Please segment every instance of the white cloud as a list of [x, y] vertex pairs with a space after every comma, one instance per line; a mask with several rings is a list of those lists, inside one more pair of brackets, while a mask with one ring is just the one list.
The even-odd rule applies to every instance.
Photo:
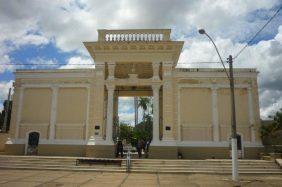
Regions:
[[67, 65], [61, 66], [60, 69], [67, 69], [84, 68], [95, 68], [93, 61], [89, 58], [85, 58], [78, 56], [74, 56], [76, 57], [72, 57], [68, 60]]
[[[115, 0], [108, 2], [101, 0], [57, 0], [45, 2], [39, 1], [24, 1], [6, 1], [0, 2], [0, 63], [11, 63], [12, 60], [9, 53], [19, 47], [27, 44], [38, 45], [44, 45], [51, 41], [63, 52], [77, 51], [76, 55], [70, 58], [67, 65], [59, 68], [85, 68], [91, 66], [92, 62], [82, 42], [87, 41], [95, 41], [97, 37], [97, 29], [152, 28], [173, 28], [172, 37], [177, 40], [185, 39], [185, 47], [180, 58], [180, 62], [211, 61], [219, 61], [211, 43], [203, 36], [196, 33], [198, 28], [205, 28], [215, 40], [225, 61], [228, 54], [235, 54], [244, 44], [239, 42], [247, 40], [259, 29], [281, 4], [281, 0], [249, 0], [245, 1], [219, 0], [205, 0], [201, 1], [193, 0], [153, 0], [145, 0], [141, 1], [135, 0]], [[281, 23], [282, 17], [280, 13], [259, 36], [260, 39], [267, 39], [247, 48], [236, 61], [235, 67], [257, 67], [260, 72], [259, 76], [260, 92], [262, 98], [265, 91], [274, 92], [282, 90], [278, 82], [282, 80], [281, 55], [282, 26], [277, 30]], [[200, 67], [220, 67], [220, 64], [185, 65], [185, 67], [195, 66]], [[261, 99], [262, 112], [271, 111], [266, 107], [274, 105], [265, 103], [264, 99]], [[13, 70], [13, 66], [0, 66], [0, 73], [9, 70]], [[76, 65], [74, 64], [89, 64], [89, 66]], [[274, 98], [279, 102], [279, 97]], [[48, 61], [46, 58], [40, 61]]]
[[25, 35], [20, 38], [21, 39], [16, 39], [15, 42], [16, 45], [25, 45], [29, 44], [34, 45], [44, 45], [49, 43], [49, 39], [43, 36], [39, 35], [29, 34], [30, 35]]
[[127, 124], [134, 125], [135, 117], [134, 113], [119, 113], [119, 122], [125, 123]]
[[[32, 64], [27, 68], [32, 69], [39, 69], [37, 68], [41, 69], [54, 68], [58, 67], [58, 61], [55, 59], [48, 59], [41, 57], [34, 57], [36, 58], [29, 59], [27, 60], [28, 64]], [[33, 64], [35, 65], [32, 65]]]

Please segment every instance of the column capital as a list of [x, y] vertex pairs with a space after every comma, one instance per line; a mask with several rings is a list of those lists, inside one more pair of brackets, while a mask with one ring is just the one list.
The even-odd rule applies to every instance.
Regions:
[[95, 67], [101, 67], [101, 68], [105, 66], [105, 62], [95, 62]]
[[217, 91], [218, 87], [218, 86], [214, 84], [210, 87], [212, 91]]
[[106, 65], [111, 66], [115, 66], [117, 64], [115, 62], [111, 61], [106, 63], [108, 64]]
[[152, 62], [153, 74], [153, 80], [157, 81], [160, 80], [159, 73], [160, 62], [156, 61], [154, 62]]
[[159, 91], [159, 90], [161, 86], [160, 84], [153, 84], [152, 87], [153, 91]]
[[108, 91], [114, 91], [115, 89], [115, 85], [111, 84], [107, 84], [106, 86]]
[[114, 78], [115, 68], [115, 64], [116, 66], [115, 62], [107, 62], [108, 68], [108, 80], [114, 80], [115, 76]]
[[174, 65], [173, 61], [163, 61], [162, 64], [164, 67], [170, 67], [168, 68], [173, 67], [173, 63]]
[[153, 61], [152, 64], [154, 66], [159, 66], [161, 62], [159, 61]]

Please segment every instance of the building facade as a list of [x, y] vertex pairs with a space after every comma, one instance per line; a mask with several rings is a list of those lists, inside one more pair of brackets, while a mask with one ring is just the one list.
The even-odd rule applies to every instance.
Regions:
[[[20, 70], [15, 71], [15, 78], [10, 137], [6, 144], [6, 153], [13, 154], [28, 154], [34, 145], [38, 155], [65, 155], [103, 157], [114, 157], [113, 126], [114, 120], [117, 115], [118, 96], [153, 96], [153, 137], [149, 154], [149, 158], [176, 158], [180, 154], [185, 158], [229, 158], [229, 139], [231, 131], [230, 95], [228, 78], [222, 69], [202, 68], [176, 68], [184, 41], [171, 41], [169, 29], [139, 29], [137, 30], [98, 30], [98, 42], [83, 42], [95, 63], [95, 69]], [[256, 158], [262, 148], [259, 132], [260, 122], [257, 80], [258, 72], [254, 69], [234, 69], [237, 129], [240, 141], [243, 158]]]

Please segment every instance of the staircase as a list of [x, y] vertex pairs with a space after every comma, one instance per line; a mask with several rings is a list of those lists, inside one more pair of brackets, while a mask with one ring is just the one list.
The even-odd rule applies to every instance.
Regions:
[[[122, 158], [121, 166], [112, 164], [95, 164], [91, 165], [87, 164], [80, 165], [76, 165], [76, 159], [84, 157], [64, 157], [42, 156], [20, 156], [0, 155], [0, 169], [21, 169], [44, 170], [52, 170], [75, 171], [88, 171], [111, 172], [126, 172], [126, 160]], [[191, 173], [214, 174], [231, 174], [231, 170], [232, 166], [230, 159], [222, 159], [218, 160], [214, 159], [210, 160], [171, 160], [149, 159], [132, 159], [130, 172], [141, 173]], [[282, 174], [282, 170], [274, 161], [256, 160], [239, 160], [239, 174]], [[110, 159], [95, 158], [98, 160], [102, 160], [106, 161]]]
[[[232, 163], [230, 159], [226, 159], [214, 160], [216, 159], [208, 160], [210, 159], [204, 160], [166, 160], [146, 159], [140, 160], [142, 159], [132, 159], [131, 172], [158, 173], [187, 173], [224, 174], [231, 174]], [[238, 168], [240, 174], [282, 174], [282, 169], [280, 169], [278, 165], [273, 161], [257, 160], [238, 160], [239, 165]]]
[[[82, 157], [65, 157], [43, 156], [16, 156], [4, 155], [0, 155], [0, 170], [3, 169], [21, 169], [44, 170], [51, 170], [74, 171], [91, 171], [114, 172], [126, 172], [126, 168], [124, 163], [123, 165], [124, 160], [122, 160], [122, 164], [121, 166], [114, 164], [91, 164], [93, 165], [86, 164], [82, 164], [76, 165], [76, 159], [80, 158], [84, 158]], [[103, 160], [107, 161], [107, 159], [97, 158], [97, 160]]]

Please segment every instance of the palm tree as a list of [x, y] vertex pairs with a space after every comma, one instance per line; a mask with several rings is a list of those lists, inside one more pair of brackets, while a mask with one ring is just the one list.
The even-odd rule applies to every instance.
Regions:
[[141, 107], [143, 110], [143, 122], [146, 114], [146, 110], [147, 111], [151, 103], [151, 102], [150, 98], [146, 97], [140, 97], [138, 103], [138, 107]]

